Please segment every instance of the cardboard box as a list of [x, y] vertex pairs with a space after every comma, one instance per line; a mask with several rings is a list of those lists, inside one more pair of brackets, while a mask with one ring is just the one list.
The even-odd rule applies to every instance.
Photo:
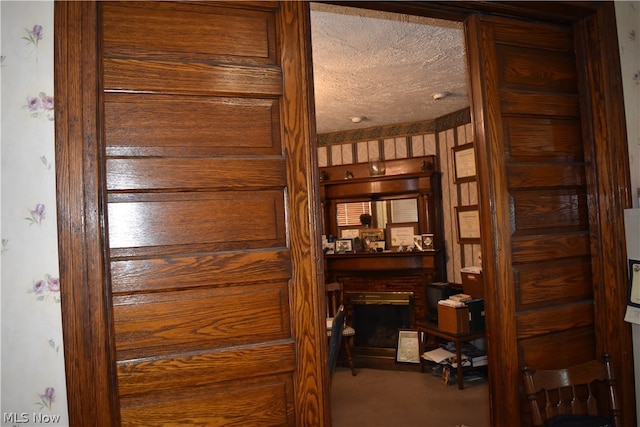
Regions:
[[485, 293], [484, 288], [484, 284], [483, 280], [482, 273], [472, 273], [463, 271], [461, 272], [462, 280], [463, 292], [475, 298], [484, 298]]
[[438, 328], [445, 331], [453, 333], [469, 333], [469, 311], [468, 307], [455, 307], [439, 304], [438, 305]]

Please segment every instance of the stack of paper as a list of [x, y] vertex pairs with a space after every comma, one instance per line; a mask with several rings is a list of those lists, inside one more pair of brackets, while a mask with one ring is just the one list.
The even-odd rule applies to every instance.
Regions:
[[441, 348], [437, 348], [437, 349], [423, 353], [422, 357], [426, 360], [432, 361], [436, 363], [440, 363], [452, 357], [455, 357], [455, 353], [453, 353]]
[[456, 307], [463, 307], [465, 306], [464, 302], [459, 301], [455, 301], [451, 299], [447, 299], [443, 300], [439, 300], [438, 303], [438, 304], [447, 306]]

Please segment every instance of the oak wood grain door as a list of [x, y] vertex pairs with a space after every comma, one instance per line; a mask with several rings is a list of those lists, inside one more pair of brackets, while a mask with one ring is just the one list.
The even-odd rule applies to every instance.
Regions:
[[626, 182], [624, 165], [618, 171], [610, 160], [617, 157], [614, 149], [607, 149], [607, 139], [616, 132], [617, 121], [608, 116], [600, 92], [605, 78], [616, 79], [615, 73], [606, 71], [606, 54], [594, 50], [607, 22], [588, 18], [580, 25], [547, 24], [499, 18], [472, 17], [468, 26], [470, 64], [477, 137], [478, 174], [483, 235], [483, 269], [487, 291], [488, 350], [491, 363], [491, 396], [501, 409], [492, 412], [494, 425], [529, 425], [520, 384], [520, 368], [525, 364], [542, 368], [556, 368], [601, 357], [605, 350], [612, 354], [626, 410], [624, 426], [634, 424], [633, 373], [629, 325], [623, 321], [626, 293], [620, 223], [624, 198], [617, 207], [604, 201], [602, 196], [616, 197], [615, 185]]
[[66, 357], [69, 389], [82, 394], [81, 401], [69, 400], [72, 425], [158, 426], [163, 425], [322, 425], [327, 423], [326, 338], [319, 308], [315, 184], [312, 172], [317, 166], [310, 141], [312, 130], [308, 82], [309, 47], [303, 34], [308, 30], [308, 11], [302, 2], [100, 2], [56, 3], [58, 116], [57, 125], [59, 204], [61, 247], [61, 277], [66, 289], [63, 303], [65, 340], [75, 341]]

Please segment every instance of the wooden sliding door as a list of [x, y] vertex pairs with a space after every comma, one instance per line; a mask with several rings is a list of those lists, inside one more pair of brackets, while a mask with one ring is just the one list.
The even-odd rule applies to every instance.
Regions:
[[160, 426], [164, 425], [322, 425], [326, 423], [326, 338], [318, 300], [315, 224], [312, 171], [315, 167], [307, 82], [308, 48], [301, 33], [309, 23], [303, 4], [292, 2], [187, 3], [173, 2], [72, 2], [56, 4], [58, 37], [57, 90], [63, 97], [57, 118], [59, 183], [64, 190], [60, 202], [64, 324], [69, 387], [84, 403], [69, 402], [72, 425]]
[[[483, 235], [484, 273], [488, 298], [486, 302], [492, 400], [502, 408], [493, 412], [495, 426], [530, 425], [521, 388], [520, 369], [524, 365], [553, 369], [601, 357], [604, 351], [612, 353], [627, 415], [626, 425], [632, 425], [634, 411], [632, 358], [629, 325], [623, 321], [626, 296], [621, 222], [623, 199], [612, 205], [600, 198], [606, 191], [614, 191], [605, 197], [616, 197], [615, 183], [624, 183], [628, 178], [626, 167], [612, 168], [616, 150], [606, 147], [608, 137], [620, 131], [618, 118], [607, 116], [599, 92], [603, 77], [618, 78], [594, 58], [601, 53], [589, 49], [590, 37], [605, 37], [604, 23], [586, 19], [583, 25], [545, 24], [508, 19], [473, 17], [469, 23], [469, 49], [475, 111]], [[593, 120], [609, 120], [608, 128]]]

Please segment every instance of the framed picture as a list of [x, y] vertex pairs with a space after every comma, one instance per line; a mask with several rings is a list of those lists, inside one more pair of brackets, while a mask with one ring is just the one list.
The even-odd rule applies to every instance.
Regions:
[[323, 236], [322, 241], [322, 245], [323, 253], [326, 254], [334, 254], [335, 250], [335, 242], [332, 240], [330, 243], [326, 237], [327, 236]]
[[629, 259], [629, 299], [628, 304], [635, 307], [640, 307], [640, 260], [635, 260]]
[[339, 239], [336, 241], [336, 245], [335, 252], [340, 253], [351, 252], [353, 249], [353, 243], [351, 239]]
[[460, 206], [455, 208], [457, 221], [457, 231], [458, 243], [463, 244], [476, 244], [481, 242], [480, 227], [479, 210], [477, 205], [471, 206]]
[[454, 183], [458, 184], [464, 182], [475, 181], [476, 177], [476, 168], [474, 147], [473, 143], [469, 143], [463, 145], [452, 147], [452, 152], [454, 175]]
[[434, 236], [433, 232], [428, 234], [423, 234], [421, 235], [422, 241], [422, 249], [423, 251], [427, 251], [431, 250], [431, 251], [435, 250], [434, 241]]
[[342, 228], [344, 229], [340, 229], [340, 238], [343, 239], [353, 239], [359, 237], [359, 229], [346, 229]]
[[386, 242], [387, 241], [384, 240], [380, 241], [374, 241], [370, 242], [369, 246], [369, 250], [374, 250], [378, 252], [383, 252], [386, 248]]
[[396, 362], [401, 363], [409, 363], [420, 364], [420, 342], [417, 330], [398, 329], [398, 339], [396, 353]]
[[385, 239], [385, 233], [384, 229], [361, 229], [359, 232], [359, 237], [362, 243], [363, 249], [373, 249], [372, 243], [386, 240]]
[[397, 223], [393, 224], [387, 225], [387, 248], [393, 250], [401, 247], [410, 249], [413, 245], [414, 237], [417, 233], [418, 228], [417, 223]]

